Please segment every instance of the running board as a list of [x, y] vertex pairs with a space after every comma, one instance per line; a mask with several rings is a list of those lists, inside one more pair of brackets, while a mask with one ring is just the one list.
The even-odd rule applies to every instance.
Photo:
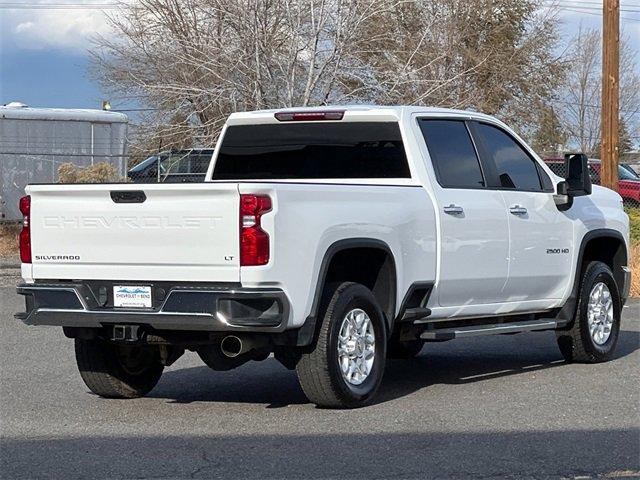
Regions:
[[402, 321], [414, 321], [423, 319], [431, 315], [431, 310], [428, 308], [411, 308], [406, 310], [402, 317]]
[[517, 333], [530, 331], [547, 330], [555, 329], [564, 325], [565, 322], [560, 322], [550, 319], [525, 321], [520, 322], [492, 324], [427, 330], [420, 335], [420, 339], [429, 340], [444, 340], [485, 335], [504, 334]]

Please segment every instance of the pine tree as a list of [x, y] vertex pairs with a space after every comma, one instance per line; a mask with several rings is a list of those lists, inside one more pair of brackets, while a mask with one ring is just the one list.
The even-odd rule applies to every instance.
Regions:
[[627, 125], [624, 119], [620, 119], [619, 124], [619, 154], [621, 158], [625, 154], [633, 150], [633, 143], [629, 133]]
[[565, 144], [567, 136], [561, 125], [560, 121], [553, 107], [547, 106], [541, 108], [537, 127], [533, 135], [532, 143], [533, 149], [541, 155], [556, 154]]

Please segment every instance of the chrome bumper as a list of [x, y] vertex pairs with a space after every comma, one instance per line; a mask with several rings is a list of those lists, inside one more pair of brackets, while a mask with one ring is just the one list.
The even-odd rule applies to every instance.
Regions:
[[[128, 324], [143, 325], [159, 330], [234, 331], [265, 332], [281, 332], [286, 328], [289, 312], [289, 302], [281, 289], [253, 289], [219, 286], [172, 286], [167, 288], [163, 298], [154, 301], [154, 308], [127, 309], [110, 307], [108, 298], [96, 293], [96, 287], [83, 283], [75, 283], [22, 284], [17, 287], [17, 293], [25, 296], [26, 311], [18, 313], [14, 316], [28, 325], [98, 328], [115, 324]], [[109, 288], [105, 287], [105, 292], [109, 292]]]

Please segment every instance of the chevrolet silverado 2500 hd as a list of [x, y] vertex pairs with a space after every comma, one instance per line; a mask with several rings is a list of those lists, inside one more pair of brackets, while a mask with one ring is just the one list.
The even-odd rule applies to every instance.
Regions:
[[320, 406], [357, 407], [371, 401], [380, 384], [387, 357], [413, 357], [425, 343], [479, 335], [555, 330], [560, 351], [567, 361], [598, 362], [610, 359], [618, 340], [621, 310], [629, 291], [628, 222], [619, 194], [591, 184], [585, 155], [567, 155], [567, 178], [559, 178], [506, 124], [479, 113], [430, 108], [353, 106], [235, 113], [226, 122], [203, 184], [151, 184], [29, 185], [20, 204], [25, 223], [20, 237], [23, 282], [17, 289], [26, 299], [26, 310], [16, 316], [29, 325], [59, 325], [74, 342], [79, 373], [90, 390], [104, 397], [126, 398], [144, 395], [156, 385], [164, 369], [188, 349], [196, 352], [213, 370], [226, 370], [274, 355], [285, 367], [296, 370], [306, 397]]

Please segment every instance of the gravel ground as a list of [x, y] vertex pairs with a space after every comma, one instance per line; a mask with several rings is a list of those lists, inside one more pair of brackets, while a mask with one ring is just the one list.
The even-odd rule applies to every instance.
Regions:
[[4, 479], [61, 478], [352, 478], [529, 478], [640, 477], [640, 302], [632, 301], [624, 311], [624, 323], [615, 360], [599, 365], [565, 364], [561, 358], [552, 332], [476, 338], [427, 345], [417, 360], [389, 362], [377, 404], [354, 411], [319, 410], [307, 402], [294, 375], [272, 359], [258, 363], [252, 362], [232, 372], [212, 372], [193, 354], [187, 354], [166, 371], [158, 386], [145, 398], [133, 400], [105, 400], [88, 393], [76, 370], [72, 343], [56, 328], [26, 327], [11, 317], [23, 305], [5, 276], [5, 287], [0, 288], [0, 476]]

